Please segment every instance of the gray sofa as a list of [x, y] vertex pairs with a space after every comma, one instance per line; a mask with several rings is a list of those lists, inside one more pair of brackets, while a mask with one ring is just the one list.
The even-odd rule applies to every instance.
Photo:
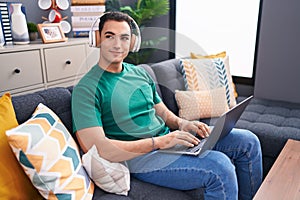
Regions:
[[[240, 118], [235, 127], [247, 129], [256, 134], [260, 140], [262, 146], [264, 175], [267, 174], [288, 139], [300, 140], [300, 104], [281, 101], [276, 101], [267, 99], [263, 99], [254, 97]], [[171, 109], [176, 114], [178, 114], [178, 109], [174, 95], [176, 89], [181, 90], [185, 89], [184, 85], [183, 70], [178, 59], [174, 59], [165, 61], [151, 65], [151, 69], [153, 70], [160, 87], [161, 94], [164, 102], [170, 110]], [[209, 124], [214, 124], [215, 119], [205, 119], [203, 121]], [[239, 102], [247, 97], [239, 96], [236, 101]]]
[[[248, 129], [254, 132], [260, 139], [262, 146], [264, 166], [264, 173], [267, 173], [289, 137], [300, 141], [300, 104], [267, 100], [254, 98], [247, 107], [240, 119], [237, 123], [235, 127]], [[70, 132], [72, 131], [71, 108], [71, 99], [72, 87], [67, 88], [53, 88], [29, 94], [13, 96], [12, 100], [19, 124], [25, 122], [32, 114], [38, 103], [43, 103], [53, 110], [61, 119]], [[140, 66], [146, 69], [157, 83], [157, 89], [168, 108], [176, 114], [178, 114], [178, 110], [174, 96], [175, 89], [184, 90], [184, 81], [182, 69], [180, 65], [180, 61], [175, 59], [165, 61], [149, 65], [144, 64]], [[165, 188], [142, 182], [133, 178], [131, 180], [131, 189], [127, 197], [107, 193], [96, 187], [94, 194], [94, 199], [101, 200], [110, 199], [108, 200], [119, 199], [130, 199], [139, 200], [143, 199], [152, 200], [163, 199], [161, 200], [176, 199], [184, 200], [193, 199], [203, 199], [203, 189], [188, 191], [181, 191]], [[204, 121], [210, 124], [214, 124], [214, 119], [205, 119]], [[246, 97], [238, 97], [239, 101]]]

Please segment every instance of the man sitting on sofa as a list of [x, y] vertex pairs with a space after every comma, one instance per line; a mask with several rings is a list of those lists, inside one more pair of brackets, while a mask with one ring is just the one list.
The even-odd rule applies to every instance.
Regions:
[[207, 125], [198, 121], [188, 121], [178, 117], [168, 110], [157, 93], [154, 82], [144, 69], [122, 62], [132, 48], [133, 37], [132, 20], [128, 15], [118, 12], [105, 13], [101, 18], [99, 23], [100, 43], [101, 48], [99, 62], [84, 76], [73, 90], [72, 102], [73, 127], [82, 150], [86, 152], [95, 144], [100, 156], [112, 162], [126, 161], [128, 165], [131, 175], [143, 181], [162, 186], [182, 190], [188, 190], [200, 188], [205, 188], [205, 199], [252, 199], [262, 181], [262, 165], [260, 144], [258, 138], [250, 131], [238, 129], [233, 129], [230, 134], [217, 143], [214, 149], [199, 156], [180, 155], [161, 153], [156, 149], [165, 149], [179, 144], [191, 147], [199, 143], [199, 139], [189, 132], [197, 133], [202, 138], [209, 136], [209, 129]]

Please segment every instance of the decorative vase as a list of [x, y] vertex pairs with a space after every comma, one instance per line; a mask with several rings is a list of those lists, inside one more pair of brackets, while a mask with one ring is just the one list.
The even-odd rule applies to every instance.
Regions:
[[2, 27], [1, 22], [0, 25], [0, 47], [1, 47], [5, 44], [5, 40]]
[[13, 3], [11, 4], [13, 11], [12, 9], [11, 20], [11, 27], [13, 40], [14, 44], [28, 44], [29, 42], [29, 35], [27, 25], [26, 18], [24, 14], [21, 9], [22, 4], [20, 3]]

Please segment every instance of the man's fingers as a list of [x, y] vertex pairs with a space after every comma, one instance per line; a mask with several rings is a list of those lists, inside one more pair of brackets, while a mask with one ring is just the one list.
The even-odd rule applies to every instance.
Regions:
[[198, 130], [197, 132], [198, 134], [199, 135], [204, 138], [209, 136], [210, 131], [208, 126], [204, 123], [196, 121], [195, 120], [194, 125], [197, 126]]
[[[181, 131], [178, 133], [178, 137], [176, 137], [184, 142], [184, 144], [182, 144], [187, 146], [187, 145], [188, 144], [186, 143], [191, 144], [193, 145], [192, 146], [197, 145], [200, 141], [199, 139], [190, 133], [189, 132]], [[188, 145], [189, 146], [191, 146], [192, 145]]]

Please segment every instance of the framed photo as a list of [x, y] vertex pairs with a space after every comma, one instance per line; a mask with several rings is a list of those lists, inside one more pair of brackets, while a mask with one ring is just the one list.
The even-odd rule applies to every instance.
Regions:
[[67, 39], [64, 34], [61, 27], [60, 23], [50, 23], [46, 24], [38, 24], [38, 30], [42, 39], [43, 43], [47, 43], [62, 42], [67, 40]]

